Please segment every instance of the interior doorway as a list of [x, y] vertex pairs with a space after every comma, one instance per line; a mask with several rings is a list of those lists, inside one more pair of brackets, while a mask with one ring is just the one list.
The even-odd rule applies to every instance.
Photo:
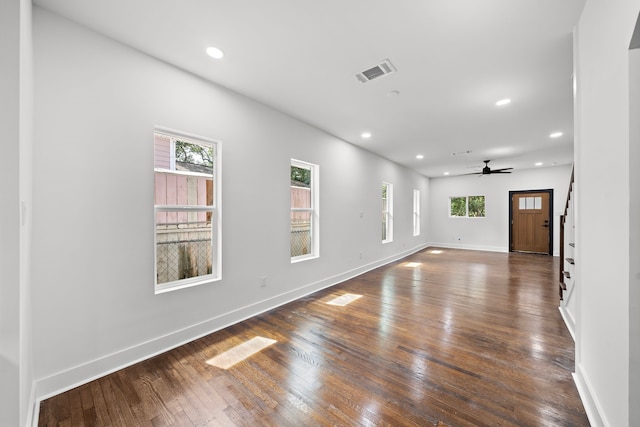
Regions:
[[509, 222], [510, 226], [509, 233], [509, 251], [545, 254], [553, 255], [553, 189], [538, 190], [509, 191]]

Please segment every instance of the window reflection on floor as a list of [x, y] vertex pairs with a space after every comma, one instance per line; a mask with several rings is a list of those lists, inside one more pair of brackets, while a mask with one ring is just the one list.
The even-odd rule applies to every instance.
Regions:
[[362, 295], [352, 294], [345, 294], [343, 295], [338, 297], [326, 303], [330, 305], [341, 306], [345, 306], [354, 301], [362, 297]]
[[207, 364], [223, 369], [228, 369], [237, 363], [242, 361], [277, 342], [276, 340], [257, 336], [245, 342], [222, 353], [207, 361]]

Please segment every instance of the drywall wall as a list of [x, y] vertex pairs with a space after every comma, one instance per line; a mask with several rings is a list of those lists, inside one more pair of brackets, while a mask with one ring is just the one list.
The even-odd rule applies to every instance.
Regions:
[[[554, 254], [559, 252], [559, 216], [566, 200], [571, 172], [571, 165], [556, 166], [514, 171], [510, 174], [484, 176], [472, 175], [431, 179], [430, 211], [430, 233], [432, 244], [442, 246], [507, 252], [509, 243], [509, 191], [548, 189], [554, 189]], [[474, 195], [485, 195], [486, 218], [449, 218], [449, 198], [453, 196], [471, 196]]]
[[31, 0], [20, 0], [20, 119], [19, 123], [20, 131], [19, 185], [20, 201], [20, 298], [19, 302], [20, 312], [20, 369], [19, 382], [20, 386], [19, 399], [20, 425], [28, 424], [33, 420], [34, 412], [33, 362], [31, 276], [32, 229], [33, 219], [32, 213], [33, 203], [32, 193], [33, 177], [33, 142], [34, 120], [33, 43], [33, 17]]
[[0, 11], [0, 49], [3, 53], [3, 59], [0, 63], [1, 78], [0, 83], [0, 126], [3, 130], [3, 156], [12, 160], [0, 169], [0, 193], [3, 201], [0, 207], [0, 364], [0, 425], [18, 425], [19, 419], [19, 346], [19, 298], [20, 294], [19, 279], [19, 245], [20, 241], [19, 216], [19, 163], [15, 161], [19, 156], [19, 133], [20, 99], [19, 85], [20, 55], [19, 35], [20, 31], [20, 5], [16, 2], [4, 2]]
[[[640, 338], [640, 286], [640, 220], [640, 170], [637, 166], [640, 162], [640, 49], [636, 48], [630, 51], [629, 81], [630, 87], [630, 145], [629, 166], [630, 204], [629, 217], [631, 217], [629, 235], [629, 307], [630, 311], [629, 344], [629, 379], [630, 383], [629, 392], [629, 402], [640, 402]], [[640, 405], [631, 404], [630, 408], [629, 425], [640, 425]], [[640, 19], [636, 24], [634, 36], [640, 38]]]
[[629, 379], [630, 375], [629, 296], [630, 167], [629, 120], [629, 46], [640, 8], [640, 0], [611, 1], [607, 0], [588, 0], [576, 31], [577, 84], [575, 157], [577, 190], [576, 247], [576, 281], [579, 285], [576, 336], [576, 380], [581, 390], [593, 425], [630, 426]]
[[[40, 397], [55, 393], [74, 384], [237, 321], [425, 246], [428, 215], [423, 215], [422, 236], [412, 236], [412, 189], [421, 190], [423, 212], [428, 213], [429, 182], [426, 178], [253, 101], [114, 42], [38, 8], [34, 20], [36, 106], [34, 164], [33, 285], [34, 369]], [[153, 126], [161, 126], [222, 141], [222, 281], [158, 295], [153, 291]], [[320, 258], [291, 265], [289, 253], [289, 166], [291, 157], [320, 165]], [[394, 183], [395, 242], [381, 244], [381, 182]], [[260, 287], [260, 277], [266, 276], [266, 287]]]
[[31, 202], [33, 103], [32, 54], [32, 6], [30, 0], [11, 1], [0, 4], [0, 49], [3, 53], [3, 58], [0, 62], [0, 94], [0, 127], [3, 131], [3, 157], [6, 161], [0, 171], [0, 193], [2, 200], [0, 212], [0, 426], [21, 426], [28, 423], [31, 415], [32, 391], [30, 279], [30, 246], [31, 218], [27, 215]]

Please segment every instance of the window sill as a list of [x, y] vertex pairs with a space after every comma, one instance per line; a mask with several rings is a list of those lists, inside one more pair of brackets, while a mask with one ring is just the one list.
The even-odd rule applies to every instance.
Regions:
[[170, 282], [159, 285], [156, 285], [155, 290], [156, 295], [178, 290], [197, 286], [215, 282], [220, 281], [222, 277], [217, 277], [210, 275], [199, 278], [194, 278], [194, 280], [185, 279], [184, 281], [176, 282]]
[[301, 256], [293, 258], [291, 258], [291, 264], [292, 264], [305, 261], [319, 258], [319, 256], [317, 255], [304, 255], [306, 256]]

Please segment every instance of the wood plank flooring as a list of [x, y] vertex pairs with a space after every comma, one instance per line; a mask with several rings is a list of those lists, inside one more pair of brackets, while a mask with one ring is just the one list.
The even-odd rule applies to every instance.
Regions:
[[[329, 426], [589, 426], [571, 374], [574, 370], [574, 344], [557, 310], [557, 258], [540, 255], [494, 253], [445, 249], [439, 254], [431, 247], [414, 255], [210, 335], [42, 402], [40, 408], [39, 426]], [[257, 336], [278, 341], [226, 370], [205, 363], [210, 359]], [[347, 293], [363, 295], [346, 306], [327, 305], [328, 301]]]

